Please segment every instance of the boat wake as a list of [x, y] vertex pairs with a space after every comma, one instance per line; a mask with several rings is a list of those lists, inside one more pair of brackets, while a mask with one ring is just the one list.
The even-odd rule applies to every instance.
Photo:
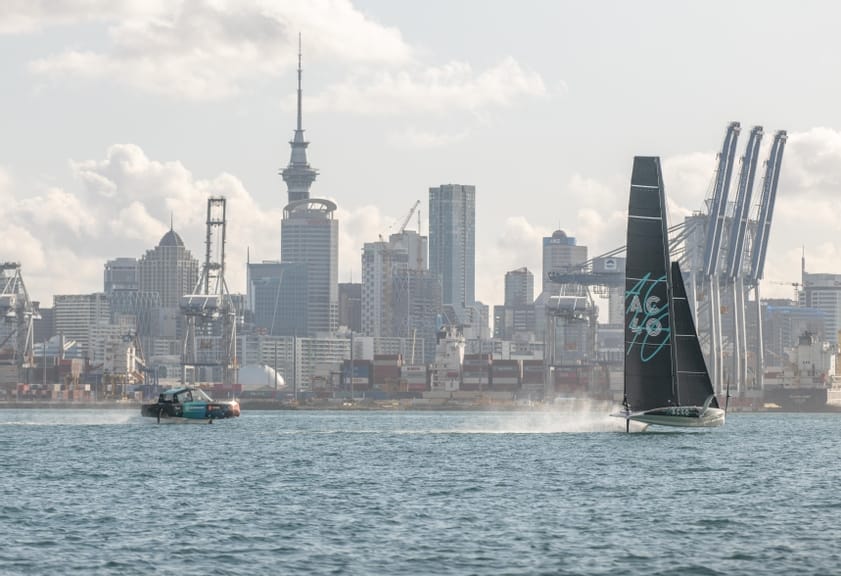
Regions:
[[[608, 415], [615, 406], [606, 402], [576, 401], [575, 406], [550, 407], [545, 409], [526, 412], [494, 413], [479, 419], [481, 425], [448, 430], [440, 430], [440, 432], [476, 434], [537, 434], [625, 432], [625, 422]], [[632, 423], [631, 432], [640, 432], [645, 430], [648, 425], [641, 423]]]
[[141, 418], [132, 411], [126, 410], [114, 410], [92, 409], [78, 410], [66, 409], [28, 410], [18, 410], [0, 411], [0, 426], [89, 426], [135, 424], [141, 422]]

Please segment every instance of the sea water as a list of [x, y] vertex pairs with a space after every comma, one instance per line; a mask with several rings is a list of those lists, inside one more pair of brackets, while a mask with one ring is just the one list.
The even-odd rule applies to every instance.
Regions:
[[238, 419], [198, 425], [159, 425], [128, 410], [1, 410], [0, 415], [0, 574], [492, 574], [837, 574], [841, 572], [841, 414], [731, 414], [725, 427], [701, 431], [661, 428], [635, 434], [623, 433], [623, 424], [600, 413], [495, 412], [246, 412]]

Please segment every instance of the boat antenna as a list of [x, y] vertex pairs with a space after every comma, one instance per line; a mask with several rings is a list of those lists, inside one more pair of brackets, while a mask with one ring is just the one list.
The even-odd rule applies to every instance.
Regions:
[[724, 409], [726, 414], [728, 408], [729, 402], [730, 396], [731, 398], [730, 389], [730, 382], [729, 377], [726, 382], [725, 389], [725, 404]]

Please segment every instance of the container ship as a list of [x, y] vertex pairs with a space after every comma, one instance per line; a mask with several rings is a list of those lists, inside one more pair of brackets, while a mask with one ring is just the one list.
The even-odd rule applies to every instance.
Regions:
[[765, 407], [770, 410], [811, 412], [832, 410], [833, 406], [829, 401], [833, 391], [833, 386], [836, 381], [836, 352], [830, 343], [818, 341], [813, 334], [806, 332], [799, 337], [798, 345], [788, 353], [788, 360], [785, 366], [766, 370], [764, 377], [764, 395]]

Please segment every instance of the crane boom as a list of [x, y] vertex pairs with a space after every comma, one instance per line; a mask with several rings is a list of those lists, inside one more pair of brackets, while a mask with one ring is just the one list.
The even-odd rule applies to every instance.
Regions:
[[740, 122], [732, 122], [728, 127], [722, 149], [718, 157], [718, 165], [713, 195], [709, 209], [704, 260], [704, 276], [709, 277], [718, 274], [719, 254], [725, 220], [727, 201], [735, 154], [740, 128]]
[[728, 246], [725, 276], [731, 279], [742, 275], [742, 267], [744, 259], [744, 252], [753, 187], [758, 160], [759, 148], [763, 134], [762, 126], [755, 126], [751, 131], [747, 147], [743, 157], [733, 217], [728, 238]]
[[403, 220], [398, 230], [398, 234], [403, 233], [409, 221], [416, 210], [420, 203], [420, 200], [417, 200], [411, 208], [408, 213]]
[[787, 131], [781, 130], [776, 133], [770, 154], [766, 164], [766, 169], [763, 184], [756, 238], [752, 256], [751, 268], [749, 277], [754, 284], [763, 277], [765, 260], [779, 177], [785, 143], [787, 139]]

